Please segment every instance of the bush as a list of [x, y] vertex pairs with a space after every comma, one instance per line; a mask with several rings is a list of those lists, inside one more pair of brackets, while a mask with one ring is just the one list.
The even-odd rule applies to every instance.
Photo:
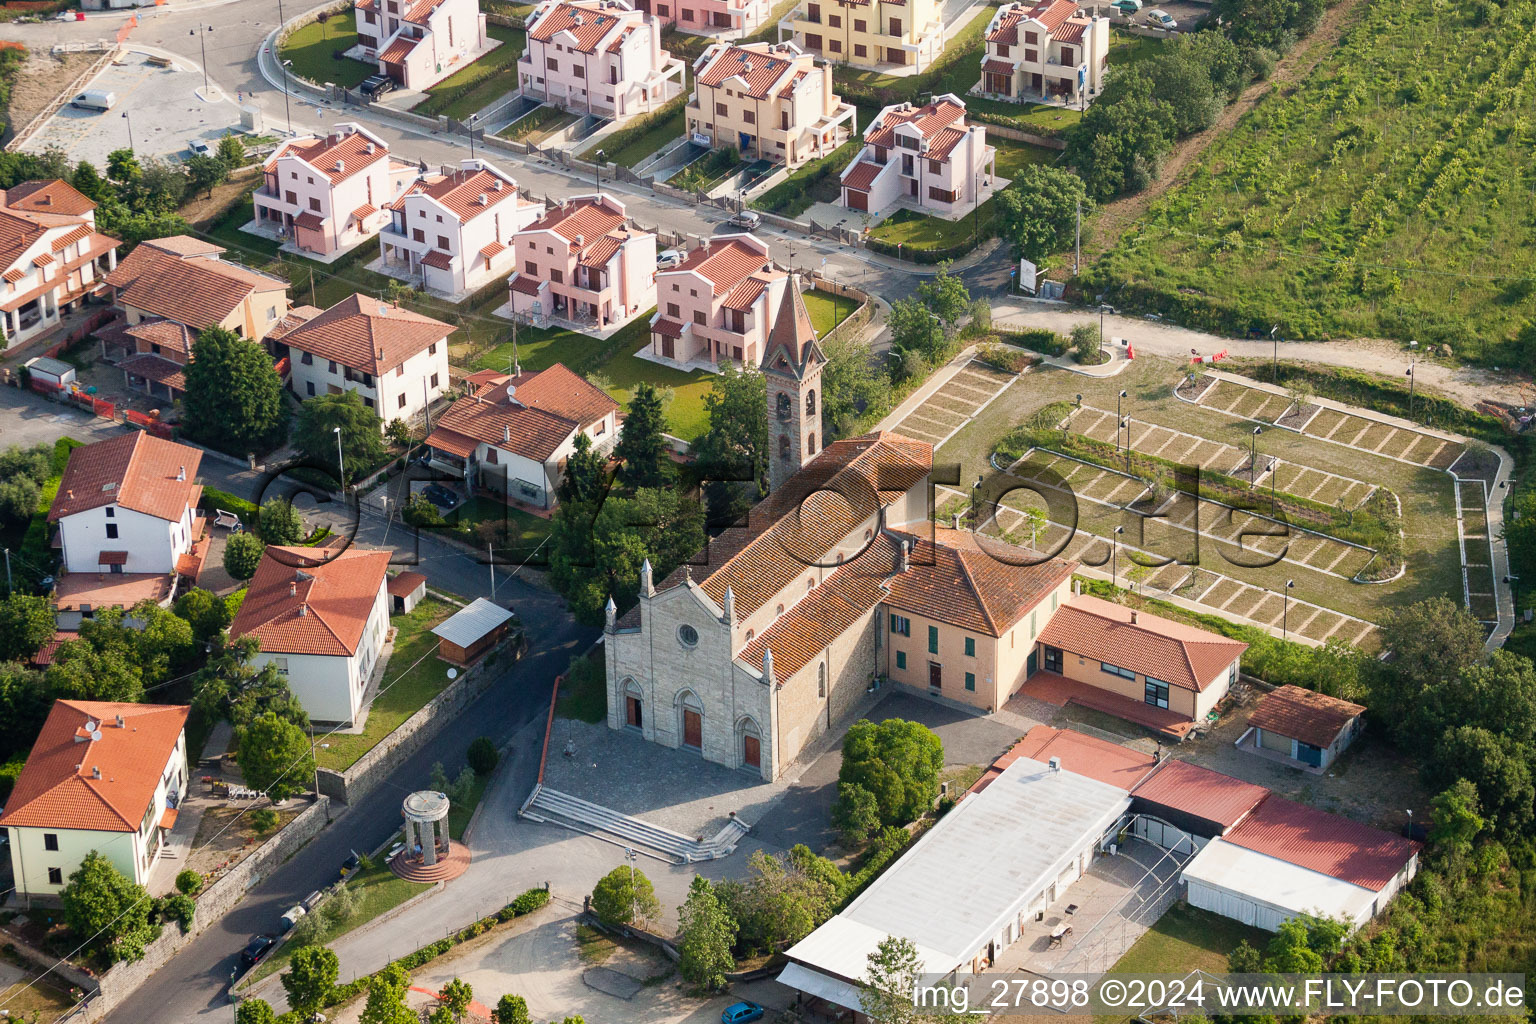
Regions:
[[499, 760], [499, 753], [490, 737], [481, 736], [472, 741], [467, 750], [467, 761], [470, 768], [474, 771], [476, 776], [483, 777], [488, 776], [495, 768]]
[[523, 916], [534, 912], [542, 908], [549, 902], [550, 894], [547, 889], [539, 888], [533, 888], [525, 891], [513, 900], [510, 906], [516, 916]]
[[196, 909], [196, 905], [192, 897], [183, 893], [178, 893], [164, 899], [160, 907], [160, 913], [163, 920], [176, 921], [180, 926], [183, 934], [189, 931]]
[[203, 888], [204, 880], [201, 874], [191, 869], [184, 869], [175, 876], [175, 887], [180, 893], [190, 896], [195, 896]]
[[259, 808], [251, 813], [250, 822], [253, 829], [260, 835], [264, 836], [276, 829], [279, 820], [277, 812], [270, 808]]
[[1018, 331], [999, 330], [995, 332], [1003, 343], [1055, 356], [1064, 356], [1069, 349], [1068, 341], [1056, 332], [1046, 328], [1030, 328]]
[[259, 566], [264, 546], [259, 538], [250, 533], [237, 533], [228, 538], [223, 557], [223, 566], [228, 573], [237, 580], [250, 580]]

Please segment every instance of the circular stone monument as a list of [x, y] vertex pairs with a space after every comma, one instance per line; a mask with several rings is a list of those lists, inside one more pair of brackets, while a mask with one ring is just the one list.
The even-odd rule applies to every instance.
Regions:
[[429, 882], [450, 880], [464, 873], [470, 860], [468, 848], [450, 840], [448, 817], [451, 802], [445, 794], [435, 791], [419, 791], [409, 795], [403, 802], [402, 813], [404, 820], [404, 847], [390, 862], [390, 868], [397, 875], [411, 881]]

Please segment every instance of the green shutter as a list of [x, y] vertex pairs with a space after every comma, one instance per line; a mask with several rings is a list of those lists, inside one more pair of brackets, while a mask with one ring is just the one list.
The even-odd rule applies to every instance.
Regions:
[[894, 634], [898, 632], [897, 617], [894, 613], [891, 613], [890, 618], [890, 631]]
[[935, 626], [928, 626], [928, 652], [938, 654], [938, 628]]
[[965, 675], [965, 680], [964, 684], [966, 690], [974, 692], [976, 688], [975, 681], [975, 677], [974, 673], [968, 672]]
[[896, 667], [899, 669], [906, 669], [906, 656], [905, 652], [899, 651], [896, 654]]
[[975, 657], [975, 639], [971, 637], [965, 637], [965, 656]]

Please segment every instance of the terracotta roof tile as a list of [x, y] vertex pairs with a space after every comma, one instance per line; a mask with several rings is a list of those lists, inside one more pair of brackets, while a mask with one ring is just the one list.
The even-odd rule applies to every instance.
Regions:
[[804, 301], [797, 275], [785, 289], [773, 318], [765, 344], [761, 366], [765, 372], [789, 376], [797, 380], [803, 379], [811, 367], [825, 364], [827, 359], [817, 343], [817, 334]]
[[[294, 156], [304, 160], [327, 177], [335, 185], [388, 156], [388, 146], [359, 131], [351, 131], [344, 134], [336, 133], [326, 136], [293, 140], [280, 147], [267, 160], [265, 166], [270, 167], [283, 156]], [[381, 61], [393, 59], [388, 54], [403, 41], [406, 45], [403, 52], [407, 54], [417, 41], [401, 38], [380, 56]], [[336, 166], [339, 160], [343, 166], [339, 171]]]
[[990, 636], [1002, 636], [1046, 596], [1072, 576], [1077, 563], [1055, 558], [1032, 564], [1027, 550], [990, 539], [983, 545], [972, 531], [935, 527], [933, 540], [918, 539], [911, 553], [908, 572], [895, 574], [891, 580], [891, 605]]
[[515, 200], [517, 194], [515, 182], [492, 171], [481, 168], [470, 170], [460, 169], [445, 175], [434, 175], [414, 183], [393, 206], [404, 208], [406, 196], [424, 195], [443, 205], [462, 221], [468, 221], [510, 199]]
[[1046, 0], [1028, 11], [1028, 17], [1042, 24], [1047, 32], [1054, 33], [1060, 25], [1075, 14], [1078, 8], [1072, 0]]
[[541, 286], [541, 282], [518, 271], [510, 280], [509, 285], [510, 289], [519, 293], [534, 296], [538, 296]]
[[721, 86], [734, 77], [740, 76], [743, 85], [736, 86], [753, 98], [763, 99], [768, 97], [773, 87], [787, 74], [801, 66], [808, 70], [810, 63], [803, 54], [796, 61], [771, 52], [774, 44], [764, 42], [742, 45], [730, 45], [720, 50], [700, 69], [696, 70], [697, 84], [710, 87]]
[[749, 311], [774, 279], [775, 275], [758, 272], [746, 278], [728, 293], [722, 303], [723, 308], [741, 311]]
[[186, 391], [185, 369], [184, 365], [151, 353], [141, 353], [119, 363], [117, 367], [126, 373], [152, 381], [182, 392]]
[[245, 598], [229, 630], [230, 637], [256, 635], [264, 652], [347, 657], [356, 653], [376, 598], [383, 586], [391, 555], [388, 551], [367, 551], [352, 547], [336, 554], [304, 547], [267, 547]]
[[82, 216], [96, 209], [97, 204], [62, 179], [36, 180], [20, 183], [4, 192], [5, 206], [16, 210], [72, 217]]
[[174, 255], [183, 257], [217, 255], [227, 252], [225, 248], [202, 239], [187, 235], [176, 235], [146, 241], [140, 244]]
[[1284, 685], [1265, 695], [1249, 717], [1248, 725], [1324, 748], [1329, 747], [1348, 724], [1367, 710], [1361, 705], [1292, 685]]
[[651, 325], [652, 332], [664, 337], [677, 338], [681, 337], [684, 325], [677, 320], [661, 317]]
[[1074, 19], [1068, 19], [1052, 35], [1054, 42], [1067, 43], [1075, 42], [1081, 39], [1087, 26], [1084, 22]]
[[94, 230], [88, 225], [82, 224], [53, 240], [50, 247], [53, 252], [58, 252], [77, 242], [90, 237]]
[[48, 514], [48, 522], [55, 522], [64, 516], [112, 504], [169, 521], [179, 520], [200, 490], [195, 481], [203, 453], [198, 449], [159, 438], [142, 431], [134, 432], [73, 449]]
[[164, 350], [175, 352], [184, 356], [190, 354], [196, 339], [195, 334], [184, 325], [173, 320], [158, 318], [141, 321], [137, 324], [127, 326], [121, 331], [124, 335], [158, 345]]
[[1016, 69], [1016, 65], [1009, 61], [1000, 59], [990, 58], [982, 64], [982, 70], [989, 73], [1007, 75], [1012, 75]]
[[1061, 758], [1061, 769], [1130, 791], [1145, 779], [1157, 763], [1153, 755], [1069, 729], [1059, 729], [1046, 725], [1037, 725], [1012, 747], [991, 764], [973, 791], [978, 791], [1021, 757], [1045, 764], [1053, 757]]
[[595, 53], [599, 43], [624, 20], [611, 11], [604, 11], [599, 3], [558, 3], [540, 15], [528, 29], [528, 35], [534, 39], [547, 42], [561, 31], [568, 31], [575, 39], [575, 49], [587, 53]]
[[322, 229], [326, 221], [321, 215], [312, 211], [304, 211], [295, 218], [294, 222], [297, 227], [306, 230], [318, 230]]
[[155, 795], [161, 775], [177, 748], [190, 710], [184, 706], [56, 700], [17, 779], [0, 826], [52, 828], [116, 832], [136, 832]]
[[627, 233], [621, 229], [589, 242], [578, 257], [578, 264], [592, 268], [604, 268], [622, 246], [627, 237]]
[[663, 276], [682, 273], [696, 272], [711, 283], [715, 295], [723, 295], [728, 293], [751, 275], [761, 272], [776, 276], [784, 273], [773, 268], [771, 257], [756, 244], [757, 240], [749, 235], [735, 235], [716, 239], [710, 244], [697, 247], [689, 252], [683, 262], [673, 269], [658, 275], [658, 287]]
[[421, 262], [427, 266], [446, 271], [452, 268], [452, 255], [441, 250], [433, 249], [421, 258]]
[[479, 255], [488, 262], [506, 249], [506, 245], [499, 241], [494, 241], [480, 248]]
[[549, 460], [575, 431], [618, 409], [618, 404], [602, 390], [558, 363], [542, 371], [509, 378], [482, 388], [476, 397], [459, 399], [437, 418], [437, 427], [427, 439], [427, 445], [466, 456], [465, 440], [485, 443], [541, 462]]
[[1027, 15], [1020, 4], [1001, 12], [1001, 16], [995, 23], [987, 35], [988, 42], [1012, 45], [1019, 43], [1017, 29], [1018, 23]]
[[1236, 824], [1270, 794], [1265, 787], [1242, 781], [1184, 760], [1167, 759], [1132, 792], [1136, 799], [1176, 810], [1214, 822], [1226, 829]]
[[142, 244], [129, 253], [104, 280], [118, 291], [118, 303], [173, 320], [199, 330], [219, 325], [250, 296], [261, 291], [286, 291], [286, 283], [237, 265], [206, 257], [182, 258], [151, 244]]
[[925, 159], [942, 161], [947, 160], [951, 152], [959, 142], [966, 138], [968, 132], [964, 129], [951, 126], [941, 129], [933, 134], [927, 152], [923, 154]]
[[1119, 665], [1134, 651], [1136, 669], [1170, 684], [1199, 692], [1218, 680], [1249, 645], [1201, 629], [1087, 595], [1076, 595], [1056, 612], [1040, 634], [1041, 642], [1073, 653]]
[[321, 313], [320, 308], [307, 305], [291, 307], [285, 315], [273, 326], [269, 329], [265, 337], [266, 341], [275, 341], [280, 340], [299, 326]]
[[[625, 223], [625, 214], [622, 206], [611, 197], [605, 195], [601, 197], [579, 196], [549, 210], [538, 219], [519, 232], [519, 236], [533, 232], [550, 231], [567, 241], [573, 251], [579, 252], [594, 244]], [[578, 236], [583, 240], [578, 246]]]
[[842, 180], [842, 184], [848, 188], [861, 191], [868, 191], [878, 174], [884, 169], [883, 165], [867, 160], [861, 160], [854, 163]]
[[887, 108], [878, 115], [866, 131], [865, 142], [884, 148], [894, 148], [896, 138], [895, 129], [898, 125], [911, 124], [931, 145], [941, 130], [952, 126], [964, 129], [965, 123], [965, 106], [945, 100], [910, 109]]
[[1250, 815], [1222, 837], [1241, 847], [1374, 891], [1384, 889], [1420, 850], [1421, 844], [1375, 828], [1271, 794]]
[[356, 370], [381, 374], [453, 333], [454, 327], [426, 316], [359, 294], [354, 294], [288, 332], [283, 341], [289, 346], [337, 361]]

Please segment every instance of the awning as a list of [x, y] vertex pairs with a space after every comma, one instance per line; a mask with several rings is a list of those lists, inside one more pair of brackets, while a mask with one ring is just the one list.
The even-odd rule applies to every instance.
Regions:
[[667, 318], [661, 318], [651, 325], [652, 333], [671, 338], [679, 338], [683, 332], [683, 326], [680, 322]]
[[3, 279], [7, 282], [14, 283], [20, 280], [26, 276], [26, 271], [15, 268], [4, 272]]
[[369, 204], [365, 204], [353, 211], [352, 216], [359, 221], [366, 221], [367, 218], [372, 216], [378, 211], [375, 207]]
[[795, 990], [809, 994], [854, 1011], [864, 1012], [860, 987], [831, 977], [791, 961], [777, 979], [779, 983]]
[[511, 290], [531, 296], [538, 296], [541, 286], [541, 281], [517, 273], [510, 281]]
[[421, 258], [421, 262], [426, 265], [441, 270], [450, 270], [452, 266], [452, 254], [433, 249]]
[[125, 549], [121, 551], [101, 551], [98, 557], [98, 564], [103, 565], [125, 565], [128, 559], [128, 553]]
[[494, 257], [506, 249], [506, 245], [498, 241], [494, 241], [480, 249], [480, 255], [488, 262]]
[[50, 264], [54, 261], [54, 257], [48, 253], [41, 253], [35, 257], [33, 261], [34, 265], [41, 267]]
[[58, 252], [77, 242], [89, 237], [93, 233], [91, 228], [86, 225], [80, 225], [53, 241], [51, 248], [53, 252]]
[[319, 230], [323, 228], [324, 223], [324, 219], [314, 212], [306, 211], [295, 218], [295, 225], [299, 228], [306, 230]]
[[1012, 75], [1016, 69], [1013, 63], [997, 59], [987, 59], [983, 65], [983, 71], [989, 73], [1007, 75]]
[[475, 452], [479, 441], [453, 430], [437, 427], [427, 438], [425, 442], [427, 446], [459, 457], [466, 458]]
[[173, 829], [178, 817], [178, 809], [169, 807], [165, 809], [159, 823], [159, 827], [168, 830]]

